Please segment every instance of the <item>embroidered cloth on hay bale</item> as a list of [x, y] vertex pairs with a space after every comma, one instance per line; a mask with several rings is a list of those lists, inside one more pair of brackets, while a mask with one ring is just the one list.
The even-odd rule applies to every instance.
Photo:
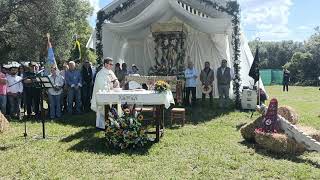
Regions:
[[[257, 143], [257, 145], [268, 150], [272, 152], [277, 153], [301, 154], [307, 150], [305, 145], [299, 143], [285, 134], [283, 129], [279, 125], [279, 129], [275, 130], [275, 129], [262, 128], [266, 125], [266, 120], [267, 116], [261, 116], [254, 121], [246, 125], [240, 129], [240, 131], [244, 139], [249, 142]], [[288, 120], [292, 124], [298, 124], [298, 115], [296, 111], [292, 107], [288, 106], [278, 107], [276, 114], [281, 116]], [[320, 141], [320, 131], [310, 127], [306, 127], [299, 125], [297, 125], [297, 128], [302, 131], [307, 135], [311, 136], [314, 140]]]

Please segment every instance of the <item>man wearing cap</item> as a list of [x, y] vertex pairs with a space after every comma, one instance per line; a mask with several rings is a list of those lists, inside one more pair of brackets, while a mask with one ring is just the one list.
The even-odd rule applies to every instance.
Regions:
[[32, 113], [32, 108], [34, 112], [36, 117], [40, 117], [39, 109], [40, 103], [40, 99], [41, 93], [40, 89], [36, 87], [37, 85], [38, 84], [34, 84], [35, 80], [37, 65], [35, 62], [30, 62], [29, 65], [29, 71], [27, 72], [25, 72], [24, 77], [26, 78], [23, 83], [24, 83], [24, 91], [26, 99], [27, 112], [27, 116], [30, 117]]
[[86, 113], [87, 112], [90, 110], [90, 102], [92, 93], [93, 79], [93, 74], [91, 66], [88, 60], [85, 60], [81, 70], [82, 82], [81, 95], [82, 93], [82, 101], [83, 109]]
[[228, 67], [227, 66], [227, 60], [223, 59], [220, 66], [217, 71], [217, 78], [219, 97], [219, 107], [222, 108], [223, 108], [227, 107], [227, 103], [229, 99], [229, 95], [230, 83], [232, 79], [232, 72], [230, 68]]
[[91, 109], [96, 112], [96, 127], [100, 129], [105, 129], [104, 110], [104, 106], [98, 106], [96, 102], [96, 94], [100, 91], [98, 90], [103, 90], [115, 88], [119, 88], [120, 86], [119, 82], [113, 71], [112, 72], [113, 60], [110, 58], [106, 58], [103, 63], [103, 68], [97, 73], [94, 85], [91, 102]]
[[11, 117], [16, 118], [20, 118], [20, 111], [21, 95], [23, 91], [23, 85], [21, 81], [22, 79], [21, 77], [17, 75], [18, 71], [18, 66], [13, 65], [10, 69], [9, 75], [7, 77], [7, 85], [8, 83], [7, 94], [8, 101], [10, 104], [10, 113]]

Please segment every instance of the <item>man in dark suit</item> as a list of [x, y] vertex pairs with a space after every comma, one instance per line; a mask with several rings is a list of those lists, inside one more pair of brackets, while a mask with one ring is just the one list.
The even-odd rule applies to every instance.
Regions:
[[82, 81], [82, 82], [81, 92], [82, 102], [84, 112], [89, 112], [90, 108], [90, 104], [92, 92], [93, 80], [93, 74], [91, 66], [89, 61], [87, 60], [84, 61], [81, 71]]
[[30, 117], [32, 113], [32, 109], [35, 114], [35, 118], [41, 117], [40, 116], [40, 108], [39, 110], [40, 104], [40, 100], [41, 92], [39, 87], [36, 87], [40, 85], [34, 83], [35, 80], [34, 80], [37, 73], [37, 64], [34, 62], [30, 62], [29, 65], [29, 71], [24, 73], [25, 78], [28, 78], [24, 80], [24, 92], [26, 96], [27, 118], [28, 117]]
[[223, 59], [220, 67], [218, 68], [217, 73], [217, 78], [219, 97], [219, 107], [222, 108], [227, 107], [227, 102], [229, 99], [229, 95], [230, 83], [232, 79], [232, 72], [230, 68], [228, 67], [227, 66], [227, 60]]
[[[213, 89], [214, 73], [214, 69], [213, 71], [210, 67], [210, 63], [208, 61], [206, 62], [205, 63], [205, 68], [201, 71], [200, 76], [200, 80], [203, 86], [210, 87], [212, 88], [211, 92], [209, 94], [210, 98], [210, 102], [214, 101], [213, 100]], [[206, 96], [206, 94], [202, 93], [202, 101], [204, 101]]]
[[288, 93], [288, 88], [290, 80], [290, 71], [289, 71], [285, 68], [284, 67], [283, 76], [283, 91], [287, 91]]

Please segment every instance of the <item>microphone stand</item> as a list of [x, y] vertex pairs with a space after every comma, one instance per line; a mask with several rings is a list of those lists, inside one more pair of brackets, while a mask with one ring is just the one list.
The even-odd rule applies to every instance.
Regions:
[[[25, 116], [26, 104], [25, 103], [27, 102], [23, 102], [24, 109], [23, 113], [24, 125], [24, 131], [23, 135], [26, 141], [27, 135], [28, 137], [27, 130], [27, 120]], [[24, 96], [22, 97], [23, 99], [24, 101]]]
[[[25, 118], [26, 102], [23, 103], [24, 108], [22, 109], [24, 109], [23, 113], [24, 125], [24, 131], [23, 136], [25, 139], [25, 141], [28, 135], [27, 132], [27, 119]], [[38, 72], [33, 75], [27, 76], [23, 78], [19, 81], [18, 81], [15, 83], [11, 85], [8, 86], [11, 87], [17, 84], [22, 82], [27, 79], [32, 79], [36, 77], [45, 70], [42, 70]], [[22, 100], [26, 100], [24, 98], [24, 93], [22, 96]], [[21, 118], [18, 119], [21, 120]], [[42, 106], [43, 108], [43, 105]], [[20, 114], [21, 116], [21, 113]]]
[[15, 83], [11, 85], [8, 86], [11, 87], [21, 82], [22, 82], [27, 79], [31, 79], [34, 78], [42, 73], [44, 70], [42, 70], [38, 72], [33, 75], [30, 75], [23, 78], [19, 81], [18, 81]]

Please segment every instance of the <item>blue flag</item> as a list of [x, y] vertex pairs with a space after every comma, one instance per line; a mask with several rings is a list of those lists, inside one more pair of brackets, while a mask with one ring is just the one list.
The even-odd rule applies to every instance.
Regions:
[[54, 48], [50, 47], [48, 49], [48, 62], [47, 63], [52, 66], [53, 65], [57, 64], [56, 63], [53, 49]]
[[51, 44], [50, 39], [50, 35], [47, 35], [48, 39], [48, 55], [47, 60], [45, 66], [45, 75], [49, 75], [50, 74], [50, 70], [53, 65], [55, 65], [58, 69], [54, 54], [54, 51]]

